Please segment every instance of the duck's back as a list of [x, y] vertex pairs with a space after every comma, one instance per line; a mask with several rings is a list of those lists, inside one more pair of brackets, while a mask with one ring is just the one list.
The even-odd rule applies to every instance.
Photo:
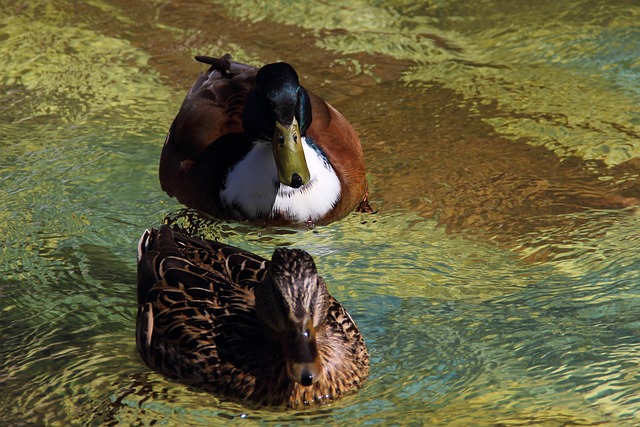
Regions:
[[150, 368], [186, 383], [200, 386], [209, 390], [244, 399], [252, 393], [251, 381], [244, 382], [243, 369], [261, 359], [259, 354], [264, 352], [254, 307], [253, 291], [265, 271], [265, 260], [242, 250], [213, 242], [197, 240], [171, 231], [166, 225], [159, 230], [147, 231], [141, 240], [139, 248], [138, 287], [137, 345], [140, 355]]
[[239, 160], [248, 151], [251, 141], [243, 136], [242, 113], [246, 97], [254, 85], [257, 68], [234, 62], [224, 57], [219, 59], [209, 58], [214, 61], [209, 70], [198, 78], [189, 91], [167, 134], [161, 155], [159, 169], [161, 188], [170, 195], [176, 197], [186, 205], [202, 209], [216, 215], [220, 214], [221, 209], [217, 201], [217, 183], [224, 179], [229, 163]]
[[214, 141], [228, 133], [243, 133], [242, 118], [242, 113], [246, 97], [254, 85], [257, 68], [229, 61], [228, 70], [214, 65], [204, 74], [198, 78], [188, 93], [170, 129], [174, 137], [171, 142], [174, 147], [192, 158], [196, 158]]

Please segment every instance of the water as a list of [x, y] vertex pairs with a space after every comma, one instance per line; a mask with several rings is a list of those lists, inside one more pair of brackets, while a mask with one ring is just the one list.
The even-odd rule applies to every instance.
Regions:
[[[640, 204], [639, 32], [640, 7], [632, 2], [519, 2], [513, 1], [353, 2], [337, 6], [322, 2], [99, 2], [0, 2], [0, 86], [0, 343], [0, 425], [332, 425], [539, 426], [633, 426], [640, 423], [640, 219], [634, 207]], [[300, 246], [312, 252], [334, 296], [344, 303], [361, 328], [372, 358], [371, 378], [359, 393], [324, 408], [299, 413], [257, 410], [177, 384], [149, 371], [135, 353], [135, 245], [143, 229], [160, 224], [167, 214], [200, 234], [217, 237], [267, 256], [278, 245]], [[195, 54], [221, 54], [225, 51], [246, 62], [290, 61], [299, 69], [303, 83], [329, 100], [349, 118], [363, 139], [375, 215], [354, 214], [339, 223], [311, 230], [267, 229], [194, 220], [158, 189], [157, 166], [163, 137], [186, 91], [202, 67], [189, 58]]]

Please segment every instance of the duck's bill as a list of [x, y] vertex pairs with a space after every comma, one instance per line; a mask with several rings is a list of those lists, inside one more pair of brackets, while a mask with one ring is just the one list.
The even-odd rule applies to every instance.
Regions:
[[290, 126], [285, 126], [276, 121], [272, 143], [272, 147], [277, 169], [279, 181], [283, 184], [294, 188], [298, 188], [308, 183], [310, 179], [310, 174], [307, 165], [303, 149], [299, 127], [295, 117]]
[[287, 376], [293, 381], [297, 382], [304, 386], [310, 386], [321, 378], [322, 374], [322, 364], [318, 353], [315, 335], [315, 331], [310, 320], [304, 322], [300, 329], [295, 331], [283, 344], [286, 363]]

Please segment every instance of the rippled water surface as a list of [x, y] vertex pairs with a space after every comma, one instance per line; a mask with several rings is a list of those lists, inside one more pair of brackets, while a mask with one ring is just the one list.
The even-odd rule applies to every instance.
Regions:
[[[640, 163], [640, 6], [634, 1], [454, 1], [302, 2], [268, 1], [133, 2], [96, 0], [82, 4], [66, 1], [0, 1], [0, 321], [0, 425], [316, 425], [549, 426], [634, 426], [640, 424]], [[371, 377], [359, 393], [320, 409], [298, 412], [256, 410], [172, 382], [146, 368], [135, 352], [135, 246], [144, 228], [158, 225], [168, 216], [199, 232], [268, 256], [276, 245], [299, 246], [311, 251], [334, 296], [343, 302], [360, 326], [372, 358]], [[339, 223], [311, 230], [267, 229], [194, 220], [160, 190], [156, 171], [164, 135], [188, 87], [203, 68], [192, 60], [193, 54], [225, 54], [255, 64], [284, 60], [296, 65], [304, 84], [326, 98], [350, 119], [363, 141], [375, 215], [354, 214]]]

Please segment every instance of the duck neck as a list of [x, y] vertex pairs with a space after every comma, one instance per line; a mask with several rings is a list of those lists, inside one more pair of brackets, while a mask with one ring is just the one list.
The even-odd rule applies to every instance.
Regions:
[[220, 198], [225, 208], [238, 216], [251, 220], [282, 218], [298, 223], [315, 222], [322, 218], [333, 209], [341, 196], [341, 187], [337, 174], [323, 152], [306, 137], [302, 137], [302, 143], [310, 174], [310, 179], [308, 183], [298, 188], [292, 188], [279, 182], [270, 141], [255, 140], [252, 148], [227, 174], [223, 188], [220, 192]]

